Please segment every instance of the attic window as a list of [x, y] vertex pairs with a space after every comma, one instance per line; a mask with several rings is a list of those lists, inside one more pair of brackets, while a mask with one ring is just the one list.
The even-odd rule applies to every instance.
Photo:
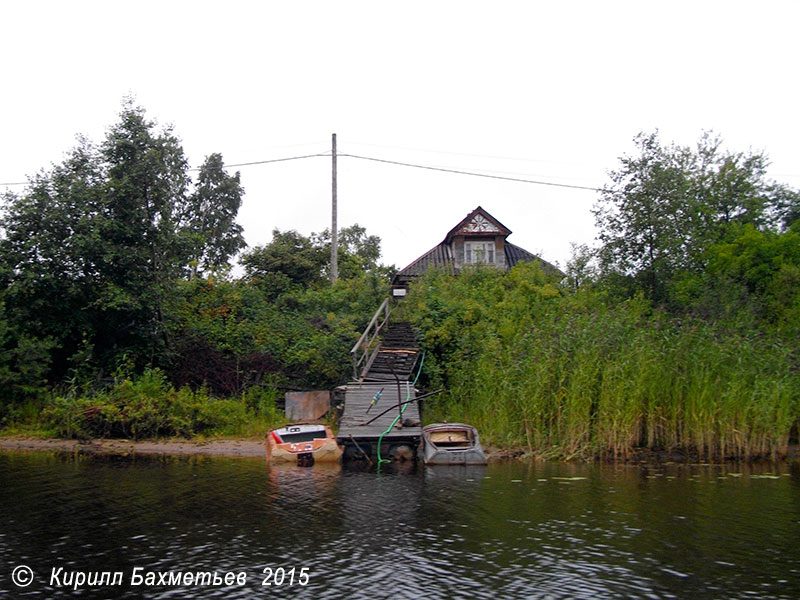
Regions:
[[465, 242], [465, 264], [495, 264], [495, 246], [494, 241], [482, 241], [480, 242]]

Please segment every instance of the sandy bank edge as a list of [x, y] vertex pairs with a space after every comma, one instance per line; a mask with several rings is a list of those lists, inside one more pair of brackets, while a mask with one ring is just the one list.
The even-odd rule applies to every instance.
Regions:
[[[173, 440], [151, 441], [138, 441], [111, 439], [99, 440], [42, 439], [20, 436], [0, 437], [0, 451], [43, 451], [126, 456], [139, 454], [154, 455], [177, 455], [190, 456], [195, 455], [241, 457], [266, 457], [265, 442], [258, 440], [232, 439], [230, 440], [188, 441]], [[521, 451], [501, 451], [486, 449], [490, 462], [519, 458], [523, 455]]]
[[63, 439], [42, 439], [13, 436], [0, 438], [0, 450], [29, 451], [58, 451], [76, 453], [125, 455], [138, 454], [195, 455], [246, 457], [265, 457], [264, 441], [254, 440], [166, 441], [97, 440], [82, 441]]
[[[242, 458], [266, 457], [265, 441], [254, 439], [236, 439], [197, 441], [187, 440], [161, 440], [137, 441], [114, 439], [93, 440], [45, 439], [22, 436], [0, 437], [0, 451], [44, 451], [127, 456], [139, 454], [152, 455], [244, 457]], [[638, 450], [627, 457], [608, 457], [591, 459], [585, 462], [601, 462], [619, 464], [662, 464], [666, 462], [681, 464], [704, 463], [709, 460], [693, 453]], [[528, 454], [521, 448], [502, 449], [485, 447], [489, 462], [524, 460], [544, 460], [543, 458]], [[800, 444], [791, 444], [786, 455], [778, 457], [755, 457], [748, 459], [732, 459], [720, 462], [785, 461], [800, 461]]]

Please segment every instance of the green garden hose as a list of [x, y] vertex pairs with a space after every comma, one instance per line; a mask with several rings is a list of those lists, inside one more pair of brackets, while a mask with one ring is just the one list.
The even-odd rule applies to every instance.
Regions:
[[[409, 404], [407, 403], [401, 407], [400, 412], [389, 426], [379, 437], [377, 445], [377, 449], [378, 467], [382, 463], [387, 463], [392, 461], [381, 457], [381, 445], [384, 436], [394, 428], [406, 410]], [[410, 401], [411, 389], [413, 389], [416, 384], [421, 372], [425, 357], [425, 353], [423, 352], [418, 371], [413, 382], [409, 388], [407, 393], [406, 402]]]

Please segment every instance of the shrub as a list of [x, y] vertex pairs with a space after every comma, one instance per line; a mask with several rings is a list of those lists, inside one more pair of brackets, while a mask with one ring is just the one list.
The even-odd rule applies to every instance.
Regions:
[[139, 377], [122, 381], [106, 391], [90, 396], [73, 393], [56, 397], [43, 412], [43, 418], [59, 435], [74, 438], [105, 437], [121, 437], [137, 439], [165, 436], [188, 437], [199, 434], [235, 434], [253, 420], [266, 421], [279, 420], [274, 407], [274, 397], [267, 391], [253, 391], [239, 399], [218, 399], [211, 397], [205, 389], [194, 391], [187, 387], [176, 389], [168, 383], [162, 371], [149, 368]]

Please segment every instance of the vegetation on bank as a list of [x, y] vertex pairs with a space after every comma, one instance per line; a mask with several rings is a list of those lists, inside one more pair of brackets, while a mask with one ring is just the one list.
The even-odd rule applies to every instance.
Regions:
[[232, 278], [229, 261], [244, 243], [235, 220], [243, 193], [238, 174], [229, 175], [219, 154], [210, 155], [193, 180], [179, 143], [169, 128], [159, 129], [138, 106], [125, 102], [119, 120], [98, 147], [83, 139], [61, 164], [34, 177], [25, 192], [5, 194], [0, 243], [0, 423], [7, 431], [74, 436], [247, 435], [282, 421], [274, 401], [287, 390], [329, 388], [346, 381], [350, 366], [349, 351], [376, 307], [387, 294], [392, 268], [379, 264], [380, 241], [356, 224], [339, 231], [339, 283], [329, 284], [329, 232], [307, 235], [274, 230], [272, 242], [244, 251], [239, 258], [245, 274]]
[[535, 455], [565, 458], [599, 456], [625, 457], [638, 448], [660, 451], [687, 450], [708, 458], [783, 454], [800, 415], [797, 341], [773, 337], [732, 323], [715, 323], [687, 315], [677, 316], [653, 307], [642, 296], [614, 302], [603, 291], [585, 290], [570, 295], [548, 280], [535, 264], [517, 265], [507, 276], [485, 268], [455, 277], [431, 272], [414, 289], [402, 311], [423, 333], [427, 357], [422, 371], [430, 387], [442, 387], [447, 391], [426, 407], [426, 420], [463, 421], [477, 426], [487, 444], [500, 447], [520, 447]]
[[413, 288], [403, 311], [421, 331], [428, 354], [424, 372], [430, 385], [448, 390], [427, 417], [475, 423], [490, 444], [525, 447], [533, 454], [562, 457], [626, 456], [638, 449], [695, 453], [708, 458], [782, 455], [797, 432], [800, 410], [800, 207], [798, 192], [765, 179], [766, 160], [762, 155], [723, 153], [718, 139], [705, 135], [695, 149], [663, 145], [655, 134], [637, 137], [638, 155], [623, 158], [595, 209], [602, 244], [596, 249], [576, 248], [564, 281], [548, 280], [535, 265], [519, 265], [506, 275], [484, 269], [465, 272], [458, 279], [431, 272]]
[[282, 418], [275, 406], [275, 391], [252, 387], [239, 398], [214, 398], [204, 387], [194, 390], [187, 386], [177, 389], [168, 382], [164, 373], [156, 369], [149, 369], [134, 379], [123, 379], [107, 389], [91, 394], [81, 394], [74, 390], [62, 396], [56, 396], [42, 411], [42, 420], [51, 426], [58, 437], [87, 439], [116, 437], [130, 439], [173, 437], [248, 435], [262, 436], [274, 423], [282, 422]]
[[[395, 311], [418, 327], [426, 352], [422, 383], [447, 390], [427, 403], [426, 420], [467, 421], [477, 426], [486, 442], [497, 447], [524, 447], [532, 454], [555, 457], [625, 456], [638, 449], [692, 451], [706, 457], [780, 455], [797, 432], [800, 410], [800, 194], [766, 179], [763, 155], [725, 153], [716, 137], [704, 136], [695, 149], [663, 145], [655, 134], [637, 137], [637, 155], [623, 157], [595, 207], [601, 243], [595, 248], [577, 247], [562, 280], [546, 276], [536, 264], [520, 264], [506, 274], [487, 268], [468, 269], [457, 278], [433, 271], [416, 283]], [[351, 367], [349, 350], [388, 291], [393, 268], [380, 265], [380, 240], [355, 224], [340, 231], [340, 281], [329, 285], [329, 235], [274, 231], [271, 243], [247, 250], [235, 219], [244, 192], [236, 175], [227, 174], [221, 155], [211, 154], [193, 180], [176, 136], [147, 119], [143, 110], [126, 101], [117, 123], [98, 147], [83, 140], [61, 165], [35, 176], [23, 194], [6, 193], [0, 242], [0, 421], [5, 430], [72, 437], [251, 436], [284, 422], [275, 402], [286, 390], [331, 388], [348, 380]], [[241, 278], [230, 275], [230, 261], [240, 250]]]

